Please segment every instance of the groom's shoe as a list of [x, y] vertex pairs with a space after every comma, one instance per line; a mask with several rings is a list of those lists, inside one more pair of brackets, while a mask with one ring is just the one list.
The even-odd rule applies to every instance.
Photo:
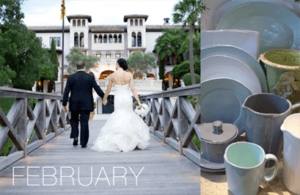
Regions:
[[78, 145], [78, 138], [74, 138], [73, 144], [74, 146]]
[[86, 145], [82, 145], [82, 148], [86, 148], [88, 146]]

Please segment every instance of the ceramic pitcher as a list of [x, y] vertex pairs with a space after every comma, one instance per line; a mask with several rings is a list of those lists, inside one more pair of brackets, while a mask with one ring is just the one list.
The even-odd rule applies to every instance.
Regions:
[[288, 117], [284, 120], [284, 122], [281, 127], [281, 129], [283, 132], [284, 143], [283, 144], [283, 154], [284, 158], [283, 169], [283, 181], [286, 187], [292, 192], [296, 194], [300, 194], [300, 113], [296, 114], [293, 114]]
[[[283, 134], [280, 128], [285, 118], [289, 116], [292, 112], [294, 110], [300, 107], [299, 103], [292, 105], [290, 101], [278, 95], [266, 93], [260, 94], [255, 94], [248, 97], [244, 102], [242, 106], [243, 113], [245, 118], [243, 127], [246, 134], [246, 139], [251, 142], [257, 144], [263, 148], [266, 153], [274, 154], [278, 159], [281, 153], [283, 145]], [[271, 161], [267, 163], [267, 167], [271, 167], [275, 164]]]

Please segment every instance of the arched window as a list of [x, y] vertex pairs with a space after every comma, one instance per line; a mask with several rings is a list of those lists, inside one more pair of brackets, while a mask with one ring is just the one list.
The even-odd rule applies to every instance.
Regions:
[[94, 43], [97, 43], [97, 35], [94, 35]]
[[118, 35], [114, 34], [114, 43], [117, 43], [117, 36]]
[[100, 33], [98, 42], [101, 43], [102, 43], [102, 35]]
[[142, 47], [142, 36], [141, 32], [138, 32], [137, 39], [137, 43], [138, 47]]
[[107, 35], [105, 33], [104, 38], [104, 43], [107, 43]]
[[73, 26], [76, 26], [76, 20], [73, 19]]
[[131, 18], [130, 22], [130, 26], [133, 26], [133, 20]]
[[81, 32], [80, 35], [80, 47], [84, 47], [84, 33]]
[[143, 22], [141, 18], [140, 21], [140, 26], [143, 26]]
[[82, 20], [82, 26], [85, 26], [85, 20]]
[[118, 39], [119, 43], [122, 43], [122, 35], [120, 33]]
[[78, 43], [79, 39], [78, 40], [78, 35], [77, 31], [74, 35], [74, 47], [78, 47]]
[[135, 26], [138, 26], [138, 20], [136, 18], [135, 22]]
[[134, 32], [132, 32], [132, 47], [136, 47], [136, 33]]
[[109, 38], [109, 43], [113, 43], [112, 36], [110, 33]]
[[77, 26], [81, 26], [81, 21], [79, 20], [77, 20]]

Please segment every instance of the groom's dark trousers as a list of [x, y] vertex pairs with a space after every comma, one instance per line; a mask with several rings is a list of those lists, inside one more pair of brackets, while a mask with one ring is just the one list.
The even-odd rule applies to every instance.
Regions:
[[[70, 119], [71, 127], [71, 133], [70, 138], [78, 137], [79, 132], [78, 128], [79, 120], [81, 125], [80, 138], [80, 144], [84, 146], [87, 144], [89, 137], [89, 128], [88, 124], [89, 116], [90, 112], [94, 110], [94, 103], [92, 92], [93, 87], [98, 94], [102, 99], [104, 96], [104, 94], [100, 87], [97, 84], [94, 76], [83, 71], [79, 70], [74, 74], [68, 76], [66, 85], [63, 97], [63, 106], [66, 106], [69, 94], [71, 92], [69, 103], [69, 109], [71, 112], [71, 121]], [[80, 119], [78, 118], [80, 114]]]

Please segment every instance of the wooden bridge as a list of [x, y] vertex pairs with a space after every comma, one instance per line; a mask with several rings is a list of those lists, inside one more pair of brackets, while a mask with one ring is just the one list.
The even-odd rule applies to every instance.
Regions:
[[[0, 107], [0, 153], [10, 137], [14, 145], [9, 155], [5, 157], [0, 157], [0, 194], [102, 194], [135, 194], [139, 195], [146, 194], [181, 194], [200, 195], [200, 153], [192, 140], [195, 135], [200, 140], [200, 108], [196, 113], [187, 97], [187, 95], [200, 95], [200, 84], [188, 87], [141, 97], [142, 102], [147, 103], [151, 110], [144, 120], [148, 124], [151, 135], [150, 146], [145, 150], [137, 150], [127, 153], [115, 153], [109, 152], [99, 153], [90, 149], [100, 130], [106, 121], [102, 120], [90, 121], [90, 137], [87, 149], [72, 145], [73, 141], [70, 137], [69, 114], [62, 112], [62, 97], [58, 95], [31, 92], [20, 90], [0, 87], [0, 97], [9, 97], [17, 99], [6, 116]], [[37, 99], [37, 103], [32, 111], [28, 103], [29, 98]], [[175, 105], [171, 104], [170, 97], [177, 97]]]

